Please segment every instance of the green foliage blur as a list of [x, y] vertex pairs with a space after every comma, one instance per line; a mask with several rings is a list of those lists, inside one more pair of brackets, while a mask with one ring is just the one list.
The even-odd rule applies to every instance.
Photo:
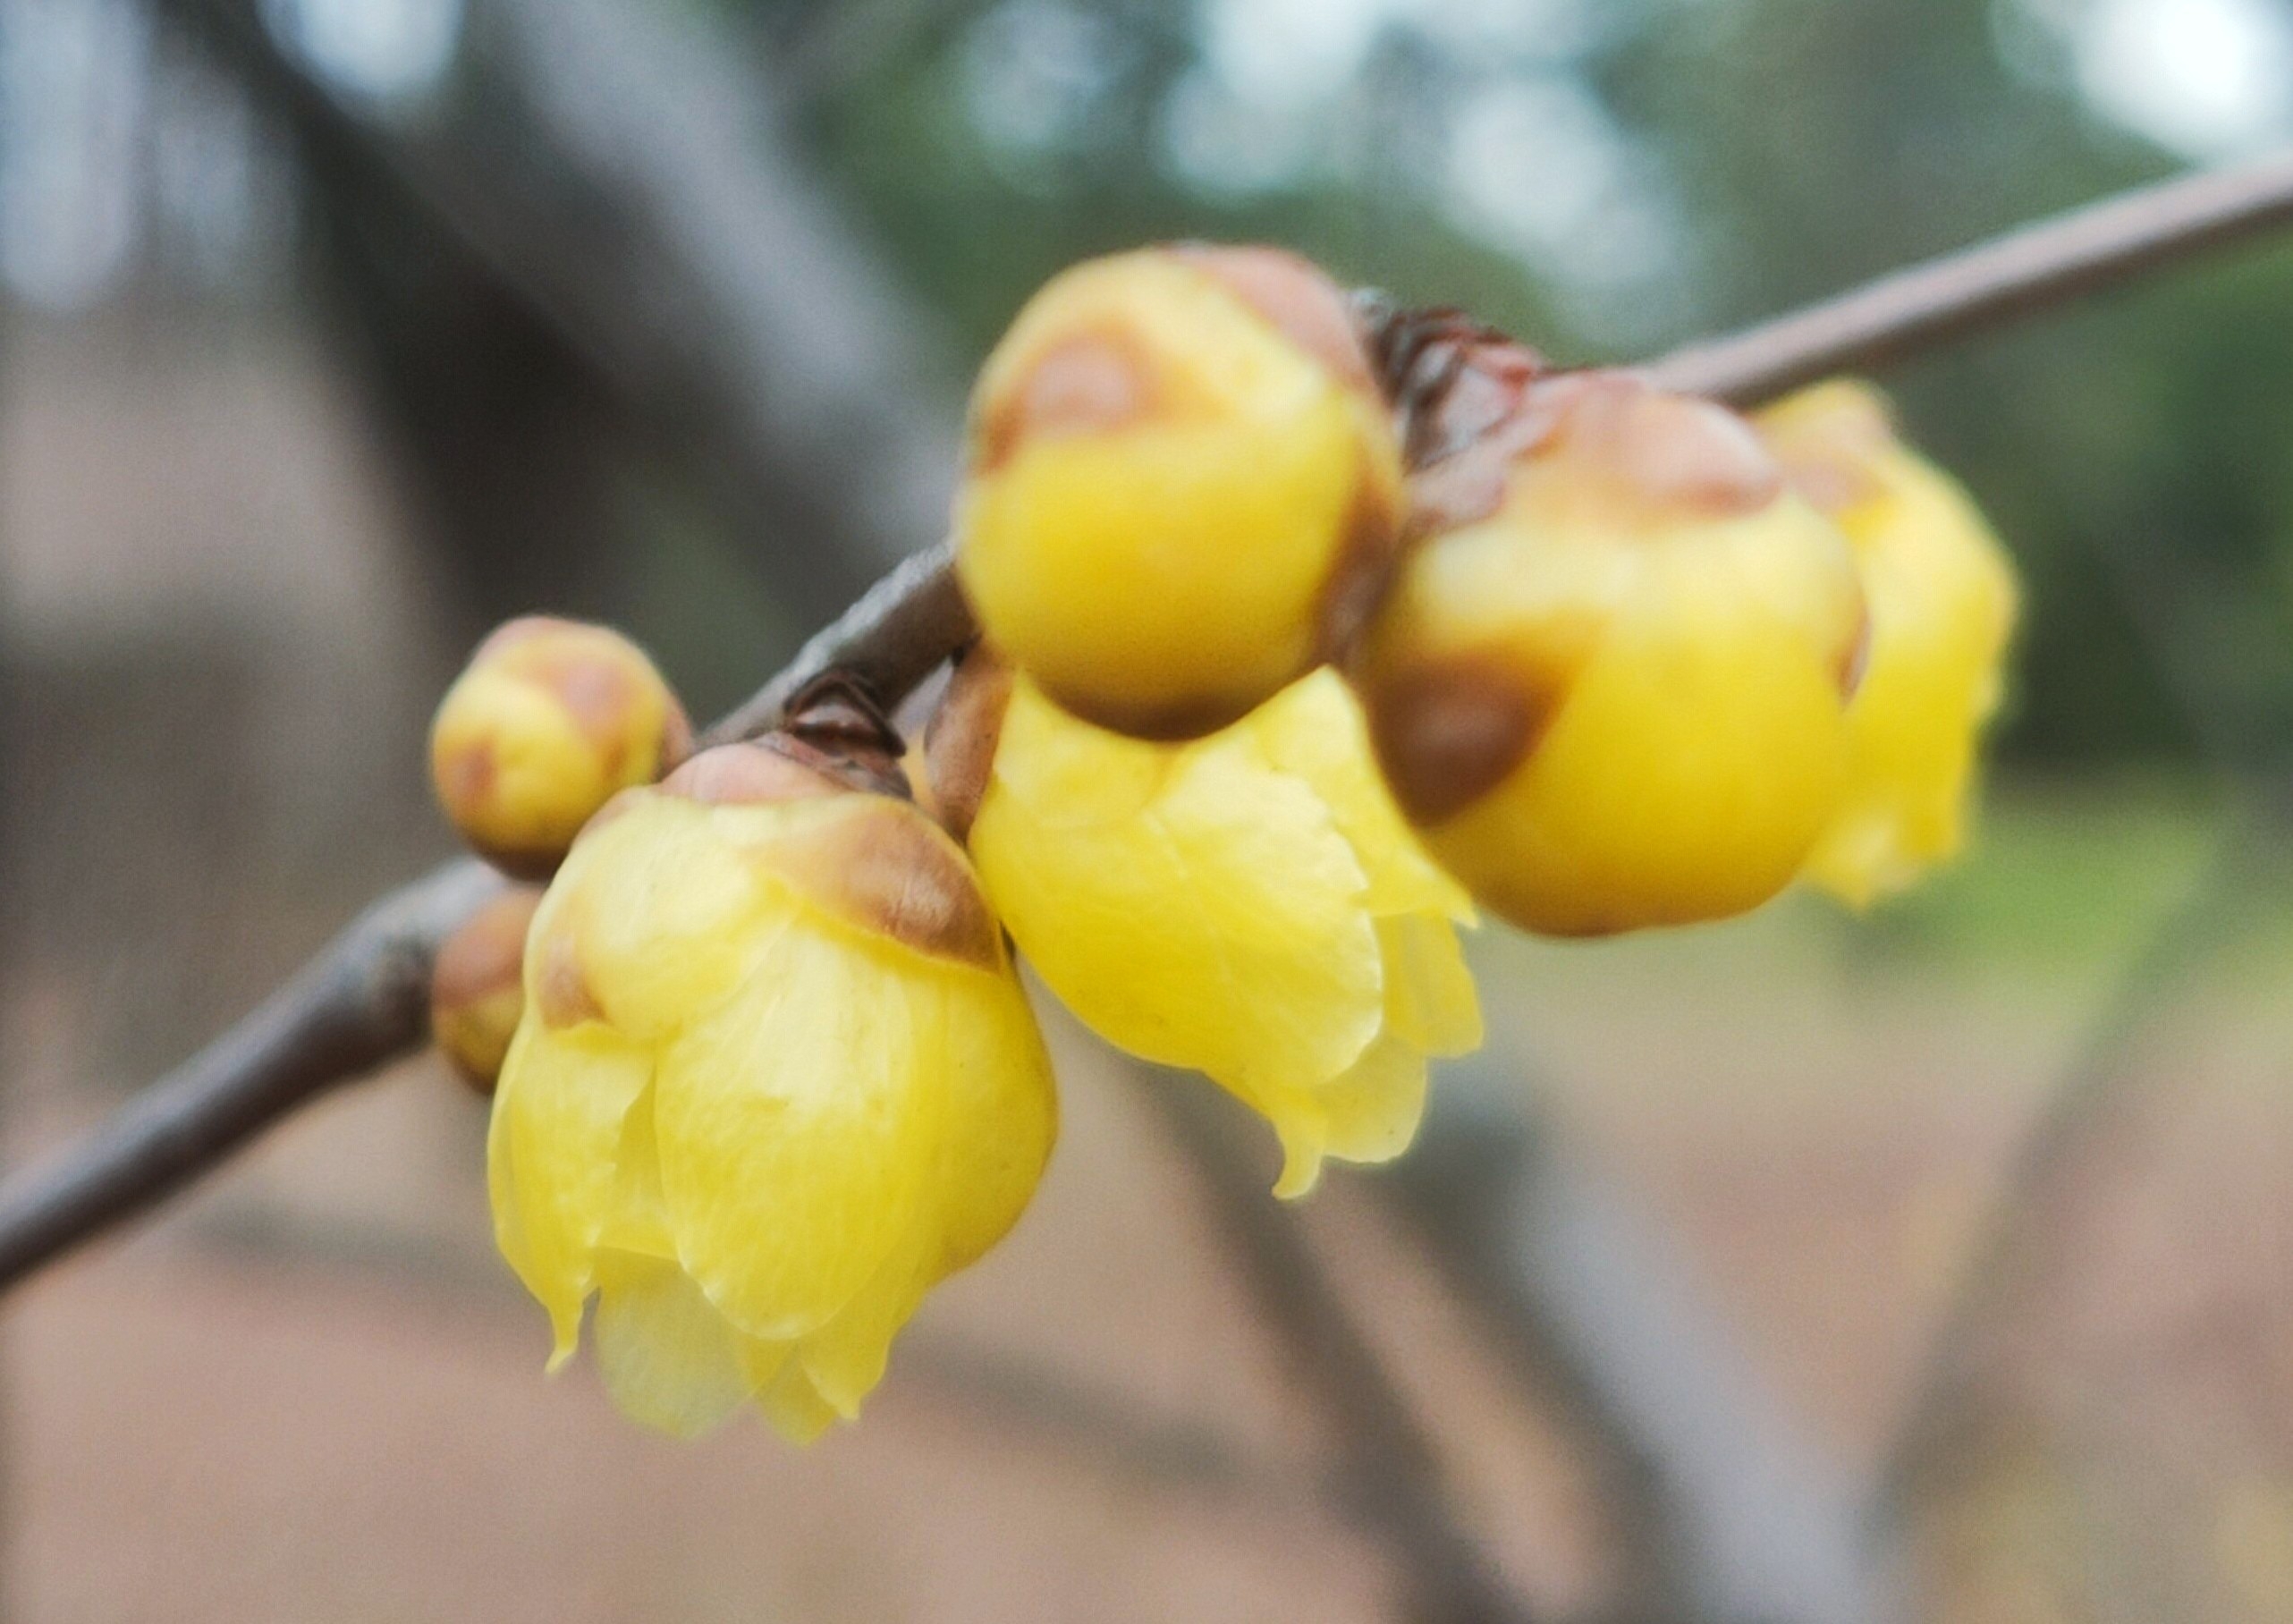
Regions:
[[[982, 352], [1030, 289], [1072, 259], [1162, 237], [1279, 241], [1413, 302], [1463, 304], [1566, 361], [1631, 359], [1781, 309], [2032, 217], [2235, 149], [2235, 129], [2203, 153], [2151, 140], [2095, 97], [2080, 67], [2088, 29], [2126, 22], [2122, 0], [1227, 0], [906, 4], [796, 57], [790, 88], [804, 136], [863, 205], [910, 283], [943, 308], [969, 352]], [[1888, 378], [1913, 435], [1969, 485], [2020, 558], [2029, 604], [2004, 753], [2025, 765], [2196, 761], [2226, 706], [2246, 738], [2293, 723], [2293, 247], [2241, 252], [1924, 361]], [[2154, 0], [2172, 45], [2230, 1]], [[2293, 31], [2281, 0], [2245, 0], [2245, 13]]]

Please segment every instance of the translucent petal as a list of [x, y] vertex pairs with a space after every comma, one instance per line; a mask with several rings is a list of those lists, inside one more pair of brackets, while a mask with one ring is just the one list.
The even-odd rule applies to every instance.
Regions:
[[924, 1051], [944, 1066], [948, 1128], [942, 1151], [941, 1253], [934, 1271], [942, 1275], [970, 1265], [1003, 1237], [1023, 1211], [1039, 1182], [1057, 1130], [1057, 1103], [1050, 1062], [1025, 994], [1010, 970], [997, 977], [953, 967], [945, 972], [940, 1035], [925, 1039]]
[[717, 1425], [750, 1397], [754, 1384], [744, 1359], [744, 1341], [679, 1266], [659, 1258], [606, 1248], [597, 1255], [598, 1299], [594, 1326], [599, 1370], [616, 1405], [634, 1419], [677, 1436], [694, 1437]]
[[1388, 1033], [1422, 1053], [1448, 1056], [1468, 1053], [1479, 1047], [1484, 1033], [1476, 990], [1455, 930], [1444, 918], [1411, 915], [1378, 919], [1377, 927], [1385, 968], [1385, 1016]]
[[866, 1287], [833, 1320], [799, 1343], [798, 1358], [815, 1393], [842, 1418], [856, 1418], [861, 1400], [881, 1380], [893, 1338], [914, 1313], [933, 1280], [939, 1239], [931, 1226], [924, 1225], [897, 1247]]
[[1257, 1096], [1254, 1103], [1273, 1126], [1283, 1152], [1284, 1163], [1273, 1190], [1276, 1197], [1294, 1200], [1310, 1193], [1318, 1182], [1323, 1162], [1329, 1148], [1329, 1121], [1318, 1096], [1302, 1090], [1282, 1089]]
[[773, 1381], [758, 1389], [756, 1402], [769, 1421], [789, 1442], [801, 1445], [812, 1442], [839, 1418], [837, 1412], [817, 1391], [800, 1361], [790, 1360]]
[[1902, 889], [1959, 850], [1982, 732], [1995, 708], [2016, 606], [2014, 582], [2002, 552], [1967, 499], [1939, 474], [1903, 453], [1883, 495], [1840, 516], [1862, 566], [1871, 605], [1872, 636], [1865, 678], [1849, 709], [1850, 765], [1841, 810], [1809, 863], [1810, 877], [1857, 907]]
[[606, 1225], [600, 1237], [600, 1245], [673, 1262], [677, 1255], [661, 1183], [655, 1121], [655, 1093], [649, 1085], [626, 1115], [615, 1162], [614, 1192]]
[[943, 1125], [943, 1099], [913, 1040], [915, 986], [901, 967], [914, 956], [808, 917], [783, 931], [747, 983], [724, 1004], [687, 1029], [663, 1051], [654, 1110], [663, 1188], [681, 1259], [712, 1299], [749, 1334], [778, 1340], [812, 1332], [844, 1308], [928, 1209]]
[[1391, 1160], [1408, 1149], [1422, 1117], [1427, 1090], [1428, 1067], [1423, 1052], [1388, 1034], [1374, 1042], [1358, 1064], [1319, 1092], [1327, 1123], [1327, 1154], [1351, 1162], [1375, 1164]]
[[652, 1073], [649, 1055], [597, 1022], [554, 1032], [529, 1011], [496, 1089], [489, 1133], [489, 1170], [508, 1175], [492, 1192], [503, 1254], [550, 1314], [556, 1340], [553, 1367], [570, 1357], [578, 1337], [580, 1308], [593, 1281], [593, 1252], [612, 1213], [615, 1189], [615, 1156], [626, 1116]]
[[1304, 779], [1326, 803], [1369, 880], [1366, 905], [1378, 916], [1422, 911], [1444, 915], [1462, 924], [1474, 921], [1474, 910], [1466, 890], [1433, 862], [1406, 824], [1376, 768], [1366, 721], [1351, 691], [1335, 671], [1324, 666], [1287, 689], [1244, 723], [1272, 768]]
[[[1163, 1063], [1198, 1068], [1235, 1084], [1308, 1086], [1352, 1064], [1379, 1026], [1383, 977], [1361, 867], [1324, 801], [1301, 780], [1269, 770], [1252, 740], [1237, 730], [1159, 756], [1165, 775], [1144, 807], [1096, 796], [1097, 763], [1120, 764], [1142, 748], [1065, 718], [1021, 682], [1016, 683], [994, 772], [970, 839], [989, 895], [1037, 971], [1080, 1018], [1118, 1045]], [[1135, 774], [1120, 769], [1104, 774], [1128, 790]]]

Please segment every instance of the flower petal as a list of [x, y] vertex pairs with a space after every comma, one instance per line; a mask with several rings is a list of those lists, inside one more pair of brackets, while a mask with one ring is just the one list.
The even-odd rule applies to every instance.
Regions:
[[1377, 916], [1422, 911], [1446, 916], [1460, 924], [1472, 924], [1476, 913], [1465, 888], [1434, 864], [1408, 826], [1375, 766], [1373, 748], [1358, 702], [1336, 671], [1324, 666], [1263, 706], [1244, 723], [1269, 766], [1306, 781], [1326, 803], [1369, 880], [1366, 905]]
[[769, 1421], [789, 1442], [801, 1445], [812, 1442], [839, 1418], [837, 1413], [817, 1391], [800, 1361], [791, 1359], [774, 1380], [759, 1388], [756, 1402]]
[[[564, 924], [543, 923], [535, 942], [567, 930], [586, 989], [611, 1021], [632, 1037], [657, 1038], [728, 996], [747, 977], [767, 943], [752, 926], [776, 905], [773, 889], [740, 845], [726, 836], [757, 824], [758, 808], [709, 807], [650, 792], [635, 809], [586, 831], [552, 890], [563, 897]], [[546, 954], [529, 953], [529, 977], [537, 977], [548, 967]], [[529, 985], [529, 1002], [541, 995], [537, 986]]]
[[744, 1358], [745, 1341], [678, 1265], [658, 1258], [607, 1248], [596, 1257], [598, 1299], [594, 1325], [599, 1371], [617, 1406], [639, 1422], [682, 1437], [695, 1437], [716, 1425], [749, 1398], [755, 1386]]
[[[1195, 1067], [1236, 1083], [1309, 1086], [1352, 1063], [1377, 1030], [1383, 983], [1362, 868], [1324, 802], [1303, 781], [1270, 770], [1248, 737], [1236, 730], [1177, 750], [1121, 740], [1065, 717], [1022, 681], [1015, 683], [992, 779], [971, 833], [971, 846], [990, 897], [1037, 971], [1085, 1022], [1122, 1048], [1165, 1064]], [[1158, 763], [1164, 776], [1143, 807], [1132, 804], [1139, 759]]]
[[549, 1312], [555, 1334], [553, 1369], [569, 1358], [578, 1339], [580, 1309], [593, 1281], [593, 1253], [613, 1208], [616, 1154], [626, 1116], [652, 1073], [648, 1054], [598, 1022], [553, 1032], [529, 1012], [512, 1046], [494, 1101], [488, 1157], [498, 1243], [522, 1281]]
[[916, 986], [902, 965], [913, 956], [808, 914], [781, 931], [749, 979], [725, 1003], [683, 1032], [663, 1051], [654, 1110], [663, 1191], [681, 1258], [714, 1302], [749, 1335], [781, 1340], [815, 1332], [851, 1301], [898, 1243], [930, 1210], [945, 1105], [914, 1039]]
[[861, 1400], [881, 1380], [893, 1338], [915, 1311], [931, 1283], [937, 1238], [927, 1226], [897, 1247], [873, 1278], [839, 1315], [798, 1344], [798, 1359], [816, 1394], [842, 1419], [856, 1418]]
[[1409, 1147], [1422, 1117], [1427, 1090], [1428, 1067], [1423, 1053], [1390, 1034], [1376, 1039], [1358, 1064], [1319, 1093], [1327, 1121], [1327, 1154], [1352, 1163], [1376, 1163], [1392, 1160]]
[[1448, 1056], [1470, 1053], [1483, 1043], [1484, 1029], [1476, 986], [1455, 930], [1444, 918], [1411, 915], [1382, 918], [1376, 923], [1385, 970], [1385, 1016], [1388, 1032], [1421, 1053]]
[[934, 1265], [937, 1277], [967, 1266], [991, 1248], [1016, 1222], [1039, 1183], [1057, 1131], [1058, 1110], [1051, 1064], [1026, 994], [1008, 969], [999, 977], [954, 968], [946, 972], [940, 1033], [927, 1036], [925, 1049], [945, 1067], [948, 1129], [942, 1147], [941, 1255]]

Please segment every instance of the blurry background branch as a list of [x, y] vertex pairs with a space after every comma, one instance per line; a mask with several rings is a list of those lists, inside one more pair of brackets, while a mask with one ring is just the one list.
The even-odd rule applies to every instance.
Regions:
[[[484, 43], [465, 92], [430, 119], [394, 119], [351, 99], [292, 55], [248, 0], [162, 0], [163, 9], [232, 61], [325, 184], [316, 189], [332, 267], [351, 280], [339, 317], [370, 359], [381, 397], [459, 553], [529, 561], [503, 588], [522, 607], [545, 592], [563, 602], [566, 541], [613, 518], [605, 440], [577, 405], [688, 471], [735, 532], [769, 563], [791, 610], [817, 623], [943, 520], [956, 441], [954, 370], [933, 338], [936, 325], [883, 270], [822, 189], [772, 141], [749, 139], [772, 118], [767, 92], [736, 70], [733, 41], [710, 41], [644, 7], [487, 0], [470, 17]], [[410, 248], [446, 252], [446, 270]]]
[[1266, 1315], [1295, 1353], [1299, 1373], [1339, 1427], [1342, 1453], [1336, 1498], [1392, 1546], [1406, 1573], [1413, 1618], [1422, 1624], [1526, 1624], [1527, 1611], [1513, 1598], [1450, 1503], [1440, 1459], [1407, 1398], [1398, 1391], [1339, 1290], [1295, 1223], [1267, 1197], [1265, 1170], [1242, 1152], [1200, 1079], [1169, 1077], [1140, 1065], [1134, 1074], [1195, 1167], [1221, 1230]]

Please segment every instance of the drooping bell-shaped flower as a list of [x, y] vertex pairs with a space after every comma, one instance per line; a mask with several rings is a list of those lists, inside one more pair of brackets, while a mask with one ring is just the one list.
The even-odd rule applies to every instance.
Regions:
[[964, 831], [989, 896], [1029, 962], [1080, 1019], [1114, 1045], [1153, 1062], [1205, 1071], [1271, 1121], [1286, 1152], [1278, 1193], [1294, 1197], [1312, 1188], [1324, 1157], [1380, 1163], [1406, 1148], [1424, 1107], [1427, 1056], [1463, 1053], [1481, 1041], [1480, 1012], [1455, 929], [1474, 917], [1466, 894], [1423, 855], [1377, 777], [1358, 705], [1334, 672], [1317, 671], [1221, 733], [1179, 746], [1133, 740], [1076, 720], [988, 655], [975, 650], [960, 672], [927, 749], [943, 815]]
[[1901, 890], [1961, 850], [1982, 733], [1998, 706], [2018, 602], [2016, 578], [2003, 548], [1962, 487], [1898, 437], [1885, 398], [1866, 384], [1839, 380], [1811, 387], [1761, 414], [1757, 424], [1799, 489], [1841, 529], [1853, 546], [1869, 603], [1872, 635], [1866, 672], [1849, 707], [1850, 758], [1843, 802], [1809, 859], [1806, 875], [1815, 884], [1858, 908]]
[[997, 925], [963, 851], [876, 770], [850, 772], [802, 740], [781, 736], [698, 755], [656, 788], [628, 791], [583, 833], [542, 901], [526, 958], [527, 1010], [495, 1092], [488, 1176], [500, 1248], [554, 1325], [554, 1368], [572, 1355], [589, 1298], [601, 1372], [616, 1401], [636, 1418], [681, 1434], [699, 1432], [752, 1399], [782, 1431], [800, 1440], [856, 1411], [883, 1372], [891, 1341], [932, 1285], [984, 1254], [1013, 1223], [1033, 1193], [1055, 1132], [1055, 1107], [1047, 1058]]

